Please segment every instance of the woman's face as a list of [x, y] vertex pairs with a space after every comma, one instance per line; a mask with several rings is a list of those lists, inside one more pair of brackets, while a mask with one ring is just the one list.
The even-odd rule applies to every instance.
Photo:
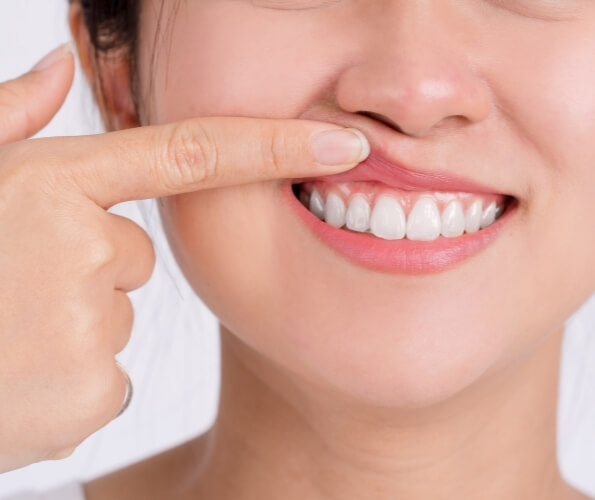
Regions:
[[[338, 0], [220, 0], [182, 1], [174, 16], [167, 11], [178, 3], [172, 0], [161, 17], [165, 43], [157, 45], [156, 66], [151, 65], [160, 1], [146, 0], [143, 11], [139, 60], [141, 92], [149, 95], [147, 122], [160, 123], [201, 116], [234, 116], [313, 119], [357, 127], [367, 135], [375, 151], [394, 163], [422, 172], [439, 172], [480, 183], [486, 192], [453, 188], [448, 196], [426, 186], [411, 193], [376, 182], [345, 182], [328, 179], [304, 186], [305, 191], [335, 192], [346, 204], [359, 193], [374, 206], [382, 193], [401, 202], [407, 213], [420, 196], [435, 200], [440, 211], [446, 210], [446, 201], [459, 198], [465, 211], [477, 197], [486, 205], [497, 194], [515, 199], [493, 226], [468, 235], [414, 243], [418, 250], [406, 249], [407, 240], [388, 240], [332, 227], [318, 219], [292, 196], [288, 182], [267, 182], [188, 194], [161, 200], [161, 210], [172, 246], [191, 285], [229, 330], [251, 348], [294, 374], [358, 400], [393, 406], [423, 406], [445, 399], [529, 351], [550, 334], [561, 331], [565, 321], [595, 289], [595, 233], [590, 219], [595, 207], [595, 7], [593, 0], [446, 0], [442, 1]], [[452, 259], [479, 242], [487, 243], [463, 259]], [[424, 236], [435, 219], [428, 218], [418, 229]], [[385, 165], [388, 178], [400, 167]], [[384, 216], [389, 228], [397, 223]], [[332, 209], [340, 218], [340, 203]]]

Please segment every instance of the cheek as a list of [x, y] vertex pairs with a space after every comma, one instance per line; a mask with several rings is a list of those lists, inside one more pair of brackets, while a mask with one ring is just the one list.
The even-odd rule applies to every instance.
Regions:
[[[200, 1], [184, 8], [185, 12], [179, 13], [167, 44], [168, 50], [159, 52], [150, 95], [159, 97], [152, 102], [152, 123], [160, 123], [195, 116], [246, 116], [280, 118], [297, 116], [320, 89], [317, 85], [334, 69], [327, 63], [338, 59], [337, 51], [341, 50], [343, 55], [350, 44], [356, 47], [355, 41], [340, 42], [345, 36], [339, 28], [336, 36], [331, 34], [334, 26], [332, 19], [300, 22], [288, 14], [280, 15], [271, 10], [256, 9], [247, 2], [226, 2]], [[333, 36], [337, 43], [332, 45], [319, 42]], [[144, 55], [144, 67], [149, 68], [149, 53]]]
[[[592, 207], [594, 197], [590, 195], [595, 187], [595, 60], [595, 40], [592, 31], [583, 34], [584, 27], [570, 25], [555, 36], [546, 38], [539, 31], [527, 34], [524, 39], [526, 43], [516, 44], [517, 36], [510, 36], [510, 45], [499, 41], [499, 49], [486, 64], [484, 70], [498, 103], [497, 117], [505, 126], [506, 134], [511, 134], [511, 151], [530, 152], [537, 160], [522, 166], [531, 177], [532, 197], [538, 199], [544, 195], [551, 196], [555, 199], [569, 196], [582, 198], [577, 206]], [[576, 208], [572, 202], [568, 209]]]
[[267, 329], [263, 327], [268, 315], [264, 314], [284, 273], [278, 271], [292, 267], [288, 255], [277, 251], [275, 241], [282, 236], [275, 233], [277, 215], [274, 209], [274, 183], [212, 190], [167, 198], [161, 206], [161, 213], [171, 246], [181, 267], [192, 286], [224, 324], [235, 327], [245, 323], [256, 327], [251, 330], [257, 335], [266, 335]]
[[[595, 251], [595, 233], [590, 219], [595, 207], [595, 57], [592, 28], [585, 32], [585, 26], [593, 23], [584, 23], [584, 27], [574, 26], [562, 27], [559, 35], [546, 38], [538, 33], [526, 33], [526, 43], [507, 46], [505, 41], [499, 44], [500, 50], [485, 70], [499, 105], [499, 118], [505, 126], [502, 136], [512, 152], [522, 156], [525, 152], [529, 161], [519, 164], [529, 179], [530, 190], [527, 194], [526, 216], [519, 239], [524, 248], [524, 255], [515, 286], [536, 294], [534, 300], [526, 296], [527, 303], [535, 302], [536, 314], [542, 314], [545, 307], [553, 315], [560, 318], [570, 315], [595, 289], [595, 267], [591, 264]], [[508, 38], [513, 45], [517, 37], [512, 36]]]

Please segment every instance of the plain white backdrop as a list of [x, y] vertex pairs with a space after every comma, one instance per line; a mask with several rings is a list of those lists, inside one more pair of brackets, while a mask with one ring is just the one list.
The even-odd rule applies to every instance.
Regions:
[[[159, 452], [206, 430], [215, 418], [219, 384], [219, 345], [215, 319], [189, 288], [168, 250], [160, 225], [155, 223], [148, 228], [156, 246], [158, 258], [154, 273], [149, 283], [131, 295], [135, 308], [135, 323], [130, 343], [117, 357], [128, 370], [134, 383], [135, 393], [131, 405], [123, 415], [84, 442], [70, 458], [61, 461], [36, 464], [20, 470], [0, 475], [0, 498], [19, 490], [43, 490], [74, 478], [85, 480]], [[595, 299], [591, 299], [569, 322], [564, 344], [559, 414], [559, 460], [566, 479], [595, 497]], [[42, 56], [60, 43], [70, 39], [65, 20], [67, 0], [0, 0], [0, 82], [12, 78], [26, 71]], [[41, 135], [75, 135], [101, 132], [101, 126], [89, 92], [79, 72], [66, 104]], [[155, 215], [151, 202], [132, 202], [116, 206], [112, 211], [129, 217], [147, 227], [139, 207]]]

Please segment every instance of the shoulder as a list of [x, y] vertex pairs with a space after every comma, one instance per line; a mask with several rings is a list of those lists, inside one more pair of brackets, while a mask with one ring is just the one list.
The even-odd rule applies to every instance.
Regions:
[[121, 500], [133, 498], [142, 498], [146, 500], [169, 498], [174, 498], [173, 492], [184, 484], [202, 459], [206, 448], [207, 433], [189, 441], [126, 467], [92, 480], [84, 484], [85, 500]]

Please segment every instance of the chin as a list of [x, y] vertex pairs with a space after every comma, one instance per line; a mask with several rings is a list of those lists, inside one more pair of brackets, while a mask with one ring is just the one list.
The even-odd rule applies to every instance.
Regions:
[[438, 404], [453, 397], [475, 383], [504, 357], [503, 346], [493, 341], [480, 341], [486, 338], [498, 338], [492, 331], [482, 330], [464, 331], [469, 325], [451, 324], [451, 329], [430, 326], [421, 318], [417, 327], [414, 316], [398, 323], [392, 318], [381, 321], [377, 317], [360, 315], [357, 319], [336, 323], [334, 328], [328, 326], [328, 319], [296, 317], [289, 321], [293, 328], [284, 332], [282, 341], [278, 339], [276, 348], [271, 349], [269, 342], [258, 343], [260, 333], [238, 330], [237, 334], [241, 341], [251, 344], [254, 349], [303, 380], [353, 403], [385, 408], [403, 409], [422, 408]]

